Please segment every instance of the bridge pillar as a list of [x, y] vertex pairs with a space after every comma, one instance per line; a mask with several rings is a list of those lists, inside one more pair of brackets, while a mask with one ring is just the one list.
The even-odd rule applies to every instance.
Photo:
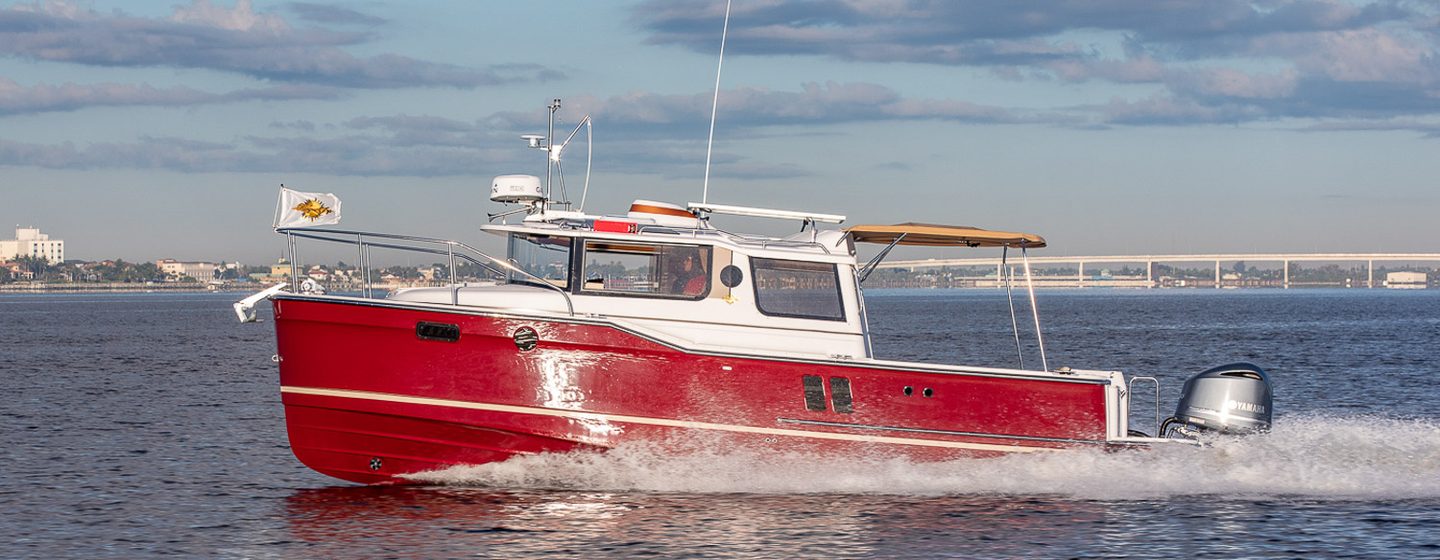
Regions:
[[1283, 283], [1282, 285], [1284, 289], [1289, 289], [1289, 263], [1288, 259], [1282, 261], [1283, 277]]
[[1077, 282], [1079, 287], [1083, 288], [1085, 286], [1084, 279], [1085, 279], [1084, 272], [1084, 261], [1078, 261], [1078, 267]]
[[1221, 262], [1217, 259], [1215, 263], [1214, 273], [1215, 275], [1215, 283], [1214, 288], [1221, 288], [1221, 273], [1220, 268]]
[[996, 282], [996, 288], [1004, 288], [1005, 284], [1003, 283], [1004, 273], [1003, 267], [1005, 263], [1001, 262], [1002, 263], [997, 263]]
[[1367, 260], [1367, 267], [1368, 271], [1367, 280], [1367, 288], [1373, 288], [1374, 273], [1373, 260]]
[[1146, 274], [1147, 288], [1151, 288], [1155, 287], [1153, 277], [1153, 261], [1146, 261]]

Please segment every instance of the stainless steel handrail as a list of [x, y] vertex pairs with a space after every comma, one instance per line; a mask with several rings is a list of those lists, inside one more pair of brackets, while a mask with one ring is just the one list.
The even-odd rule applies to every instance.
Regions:
[[[455, 285], [455, 258], [460, 258], [504, 277], [507, 270], [532, 280], [534, 284], [560, 293], [566, 302], [568, 312], [572, 317], [575, 313], [570, 294], [563, 289], [519, 267], [507, 260], [497, 258], [459, 241], [424, 237], [350, 230], [298, 228], [276, 228], [276, 232], [287, 236], [292, 266], [292, 274], [298, 275], [298, 264], [294, 238], [301, 238], [347, 244], [357, 244], [365, 277], [363, 292], [369, 298], [369, 249], [375, 247], [447, 256], [450, 264], [449, 271], [451, 284]], [[366, 238], [426, 243], [443, 246], [443, 248], [423, 247], [377, 242]], [[499, 267], [492, 266], [469, 255], [456, 252], [457, 247], [482, 258]], [[458, 293], [452, 291], [452, 304], [458, 305]]]
[[1154, 403], [1155, 405], [1154, 418], [1155, 437], [1164, 437], [1159, 433], [1160, 427], [1160, 384], [1157, 378], [1149, 376], [1137, 376], [1131, 378], [1129, 383], [1130, 397], [1127, 401], [1127, 418], [1130, 414], [1129, 406], [1133, 403], [1134, 389], [1135, 383], [1139, 381], [1148, 381], [1154, 384]]
[[[802, 241], [760, 236], [749, 236], [711, 227], [691, 227], [655, 224], [639, 224], [635, 233], [668, 234], [698, 238], [702, 236], [720, 237], [739, 245], [757, 246], [767, 249], [773, 247], [798, 248], [814, 248], [827, 255], [835, 254], [826, 245], [817, 241]], [[567, 219], [560, 222], [562, 228], [586, 230], [590, 228], [587, 220]], [[491, 218], [499, 217], [504, 214], [494, 214]]]

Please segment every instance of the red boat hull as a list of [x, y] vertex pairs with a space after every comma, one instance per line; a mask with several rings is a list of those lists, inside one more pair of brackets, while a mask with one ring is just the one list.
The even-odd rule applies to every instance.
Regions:
[[[890, 454], [925, 460], [1107, 444], [1106, 380], [944, 371], [940, 369], [879, 367], [875, 364], [795, 360], [684, 351], [600, 320], [531, 318], [379, 301], [287, 296], [274, 299], [282, 394], [291, 444], [297, 459], [318, 472], [362, 484], [406, 482], [404, 475], [456, 465], [500, 461], [518, 454], [606, 449], [627, 441], [641, 441], [670, 446], [737, 446], [852, 456]], [[527, 330], [537, 336], [528, 350]]]

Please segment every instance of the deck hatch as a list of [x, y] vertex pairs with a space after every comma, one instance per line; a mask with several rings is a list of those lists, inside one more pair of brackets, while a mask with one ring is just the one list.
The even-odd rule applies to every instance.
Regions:
[[806, 409], [812, 411], [825, 411], [827, 408], [825, 400], [824, 380], [818, 375], [804, 375], [802, 379]]
[[429, 322], [418, 322], [416, 326], [416, 333], [418, 338], [425, 340], [430, 340], [450, 342], [457, 342], [460, 336], [460, 329], [457, 325], [453, 324]]
[[832, 377], [830, 380], [830, 385], [833, 410], [838, 413], [853, 413], [853, 406], [851, 388], [848, 378], [842, 377]]

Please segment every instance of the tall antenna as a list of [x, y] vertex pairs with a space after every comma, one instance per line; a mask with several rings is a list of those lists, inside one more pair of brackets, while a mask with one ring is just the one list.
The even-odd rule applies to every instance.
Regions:
[[[554, 143], [554, 121], [556, 112], [561, 108], [561, 99], [555, 98], [551, 104], [547, 106], [548, 110], [547, 133], [545, 140], [546, 160], [545, 196], [547, 205], [552, 199], [552, 170], [556, 161]], [[542, 214], [544, 209], [542, 204]]]
[[723, 66], [723, 56], [728, 28], [728, 21], [730, 14], [731, 0], [727, 0], [721, 41], [719, 61], [717, 65], [716, 81], [714, 95], [712, 102], [712, 111], [707, 148], [702, 195], [702, 203], [708, 203], [708, 185], [711, 163], [711, 156], [713, 148], [713, 140], [720, 87], [721, 70]]

